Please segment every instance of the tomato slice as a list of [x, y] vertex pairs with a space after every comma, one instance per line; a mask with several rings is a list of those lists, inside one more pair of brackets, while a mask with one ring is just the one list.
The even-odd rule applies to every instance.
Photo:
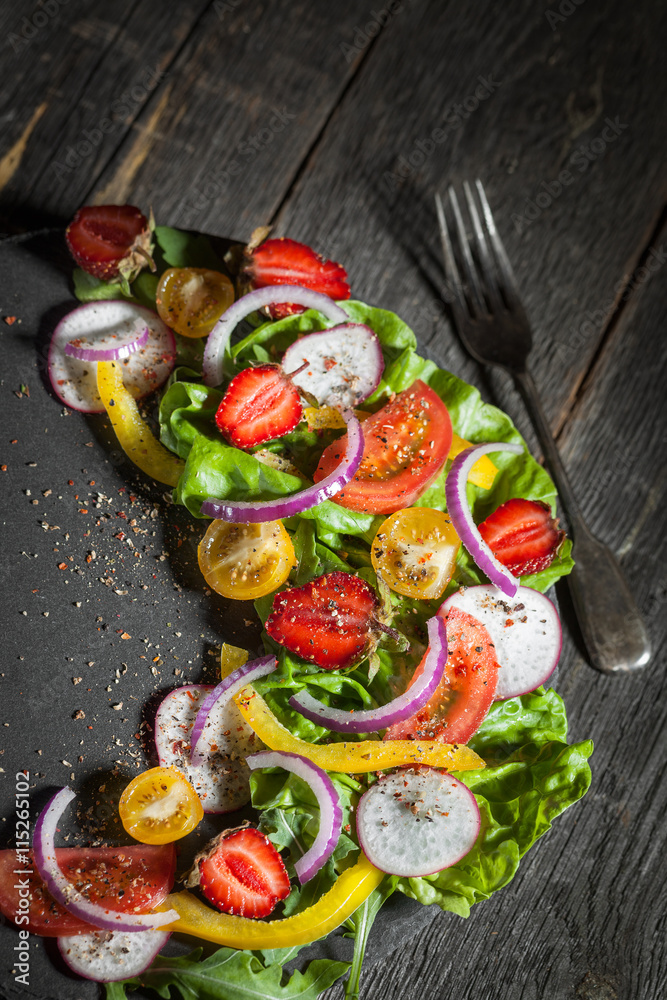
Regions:
[[194, 830], [204, 816], [202, 804], [194, 788], [183, 774], [176, 768], [157, 766], [136, 776], [125, 788], [119, 801], [119, 814], [125, 830], [133, 837], [145, 844], [166, 844], [182, 838]]
[[222, 315], [234, 301], [234, 289], [230, 279], [220, 272], [201, 268], [186, 267], [184, 268], [170, 268], [162, 274], [156, 290], [156, 305], [159, 316], [167, 325], [181, 335], [192, 338], [198, 338], [208, 335]]
[[431, 508], [417, 507], [399, 511], [391, 515], [381, 526], [371, 546], [371, 557], [376, 573], [380, 574], [391, 589], [405, 596], [423, 599], [436, 599], [441, 597], [454, 572], [460, 540], [447, 514]]
[[[465, 744], [477, 730], [486, 716], [494, 699], [497, 683], [499, 665], [496, 658], [494, 644], [486, 628], [474, 618], [453, 606], [447, 613], [437, 612], [446, 619], [449, 656], [442, 681], [427, 704], [413, 716], [387, 729], [384, 739], [435, 739], [452, 744]], [[423, 659], [411, 680], [411, 686], [423, 671]]]
[[275, 591], [285, 583], [291, 569], [296, 563], [295, 552], [290, 538], [281, 521], [276, 521], [253, 524], [235, 524], [213, 519], [199, 545], [198, 552], [199, 567], [208, 585], [223, 597], [240, 600], [253, 600]]
[[[437, 394], [421, 380], [416, 380], [410, 388], [400, 393], [381, 410], [366, 419], [363, 424], [365, 444], [362, 462], [351, 482], [333, 498], [339, 505], [354, 511], [377, 514], [389, 514], [413, 504], [424, 492], [443, 467], [448, 455], [452, 439], [452, 426], [447, 408]], [[333, 443], [324, 451], [314, 477], [316, 483], [329, 474], [341, 462], [347, 440], [345, 435]]]
[[[165, 846], [136, 845], [127, 847], [93, 848], [57, 848], [56, 860], [70, 882], [90, 901], [120, 912], [135, 913], [148, 912], [163, 902], [173, 887], [176, 858], [175, 846], [170, 844]], [[94, 928], [70, 913], [52, 898], [34, 867], [31, 851], [26, 865], [19, 864], [15, 849], [0, 850], [0, 911], [5, 917], [37, 935], [55, 937], [89, 933]]]

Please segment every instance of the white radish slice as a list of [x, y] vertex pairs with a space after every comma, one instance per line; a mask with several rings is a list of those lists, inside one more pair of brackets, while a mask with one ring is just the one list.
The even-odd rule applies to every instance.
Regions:
[[160, 765], [177, 767], [191, 783], [199, 796], [206, 813], [223, 813], [236, 810], [250, 801], [249, 777], [250, 772], [245, 759], [248, 755], [264, 749], [264, 745], [245, 721], [234, 701], [218, 703], [211, 709], [197, 746], [206, 757], [201, 765], [192, 765], [190, 758], [190, 739], [199, 708], [206, 697], [213, 689], [213, 685], [188, 685], [174, 690], [160, 703], [155, 722], [155, 741]]
[[115, 931], [98, 931], [86, 934], [58, 937], [58, 946], [64, 960], [71, 970], [82, 977], [98, 982], [114, 982], [139, 975], [145, 971], [170, 937], [170, 931], [147, 930], [134, 933]]
[[432, 768], [403, 769], [381, 778], [361, 797], [357, 809], [357, 831], [362, 849], [372, 864], [386, 873], [407, 877], [417, 877], [435, 873], [456, 863], [472, 849], [479, 833], [481, 821], [479, 810], [473, 794], [464, 784], [448, 774]]
[[307, 368], [292, 377], [292, 381], [298, 386], [315, 396], [319, 403], [341, 410], [354, 407], [370, 396], [380, 381], [384, 368], [384, 362], [380, 343], [374, 331], [362, 324], [345, 323], [322, 331], [305, 335], [288, 347], [282, 359], [283, 370], [288, 374], [307, 364]]
[[102, 300], [81, 305], [65, 316], [56, 327], [49, 346], [48, 373], [55, 394], [68, 407], [86, 413], [105, 412], [97, 387], [97, 363], [78, 359], [67, 354], [65, 350], [68, 343], [75, 341], [78, 347], [100, 350], [116, 348], [138, 338], [147, 326], [149, 332], [146, 344], [122, 360], [124, 385], [135, 398], [143, 397], [164, 383], [173, 369], [176, 355], [176, 343], [173, 333], [152, 310], [123, 300]]
[[558, 614], [552, 602], [537, 590], [523, 586], [519, 587], [514, 598], [508, 598], [495, 586], [488, 584], [461, 589], [449, 597], [442, 606], [446, 609], [453, 606], [471, 615], [486, 627], [495, 646], [496, 657], [500, 666], [495, 698], [501, 700], [528, 693], [547, 681], [557, 666], [562, 646], [562, 629]]

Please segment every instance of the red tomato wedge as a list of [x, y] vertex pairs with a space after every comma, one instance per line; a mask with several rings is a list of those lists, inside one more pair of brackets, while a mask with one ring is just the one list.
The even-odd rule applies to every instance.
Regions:
[[[452, 606], [445, 614], [442, 609], [437, 613], [446, 619], [449, 656], [442, 681], [427, 704], [413, 716], [391, 727], [385, 735], [385, 739], [435, 739], [454, 744], [465, 744], [477, 730], [486, 716], [494, 699], [497, 683], [499, 666], [490, 634], [482, 624], [466, 613]], [[423, 671], [423, 659], [411, 680], [411, 686]]]
[[[363, 424], [365, 444], [362, 462], [351, 482], [333, 498], [339, 505], [354, 511], [376, 514], [389, 514], [413, 504], [424, 492], [446, 463], [452, 440], [452, 426], [447, 408], [438, 395], [421, 380], [416, 380], [410, 388], [400, 393], [381, 410], [366, 419]], [[330, 445], [324, 452], [314, 476], [315, 483], [327, 476], [341, 462], [347, 441], [345, 435]]]
[[[175, 844], [149, 846], [144, 844], [127, 847], [97, 848], [60, 848], [56, 850], [58, 863], [70, 881], [90, 901], [120, 912], [133, 913], [147, 912], [163, 902], [173, 887], [176, 858]], [[72, 915], [52, 898], [34, 867], [31, 851], [29, 855], [30, 864], [18, 863], [16, 850], [0, 850], [0, 912], [11, 921], [37, 935], [53, 937], [90, 933], [91, 925]]]

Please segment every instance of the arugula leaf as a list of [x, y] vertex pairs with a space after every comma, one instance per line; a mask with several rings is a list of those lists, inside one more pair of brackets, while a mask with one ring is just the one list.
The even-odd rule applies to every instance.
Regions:
[[92, 275], [80, 268], [75, 268], [73, 272], [74, 294], [80, 302], [87, 302], [111, 299], [126, 298], [120, 282], [106, 282]]
[[354, 937], [354, 948], [353, 959], [348, 980], [346, 984], [345, 1000], [359, 1000], [359, 986], [361, 970], [369, 935], [376, 917], [381, 907], [394, 890], [396, 879], [388, 877], [374, 890], [345, 923], [350, 928]]

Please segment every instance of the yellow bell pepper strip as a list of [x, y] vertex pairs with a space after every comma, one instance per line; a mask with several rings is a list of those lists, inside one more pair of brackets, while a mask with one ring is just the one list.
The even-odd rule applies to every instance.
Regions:
[[146, 474], [153, 479], [170, 486], [175, 486], [184, 468], [185, 463], [170, 452], [157, 440], [146, 423], [142, 420], [136, 401], [124, 385], [121, 364], [113, 361], [97, 362], [97, 384], [99, 393], [117, 436], [120, 445], [129, 458]]
[[[324, 429], [344, 429], [346, 425], [341, 413], [333, 407], [325, 406], [318, 407], [308, 406], [304, 408], [303, 415], [307, 423], [309, 431]], [[354, 414], [360, 422], [371, 415], [368, 411], [354, 410]]]
[[361, 853], [358, 861], [340, 875], [332, 888], [310, 907], [298, 914], [268, 922], [217, 912], [189, 892], [185, 891], [168, 896], [160, 908], [174, 908], [179, 914], [179, 920], [168, 925], [164, 929], [192, 935], [220, 945], [250, 950], [281, 948], [308, 944], [330, 933], [352, 914], [381, 882], [385, 876]]
[[[468, 475], [468, 482], [486, 489], [491, 489], [498, 470], [491, 460], [486, 456], [482, 456], [472, 467]], [[453, 434], [451, 447], [449, 452], [448, 459], [452, 460], [463, 451], [472, 446], [472, 443], [462, 438], [456, 434]]]
[[400, 740], [381, 741], [341, 742], [329, 744], [312, 744], [292, 735], [273, 714], [265, 701], [249, 684], [238, 693], [235, 699], [245, 720], [259, 737], [270, 749], [301, 754], [325, 770], [352, 774], [376, 771], [412, 764], [423, 764], [447, 770], [476, 770], [485, 767], [484, 762], [470, 747], [446, 744], [436, 741]]
[[221, 667], [220, 672], [221, 679], [224, 679], [236, 669], [246, 663], [249, 657], [248, 651], [242, 648], [227, 643], [223, 643], [221, 649], [220, 663]]

